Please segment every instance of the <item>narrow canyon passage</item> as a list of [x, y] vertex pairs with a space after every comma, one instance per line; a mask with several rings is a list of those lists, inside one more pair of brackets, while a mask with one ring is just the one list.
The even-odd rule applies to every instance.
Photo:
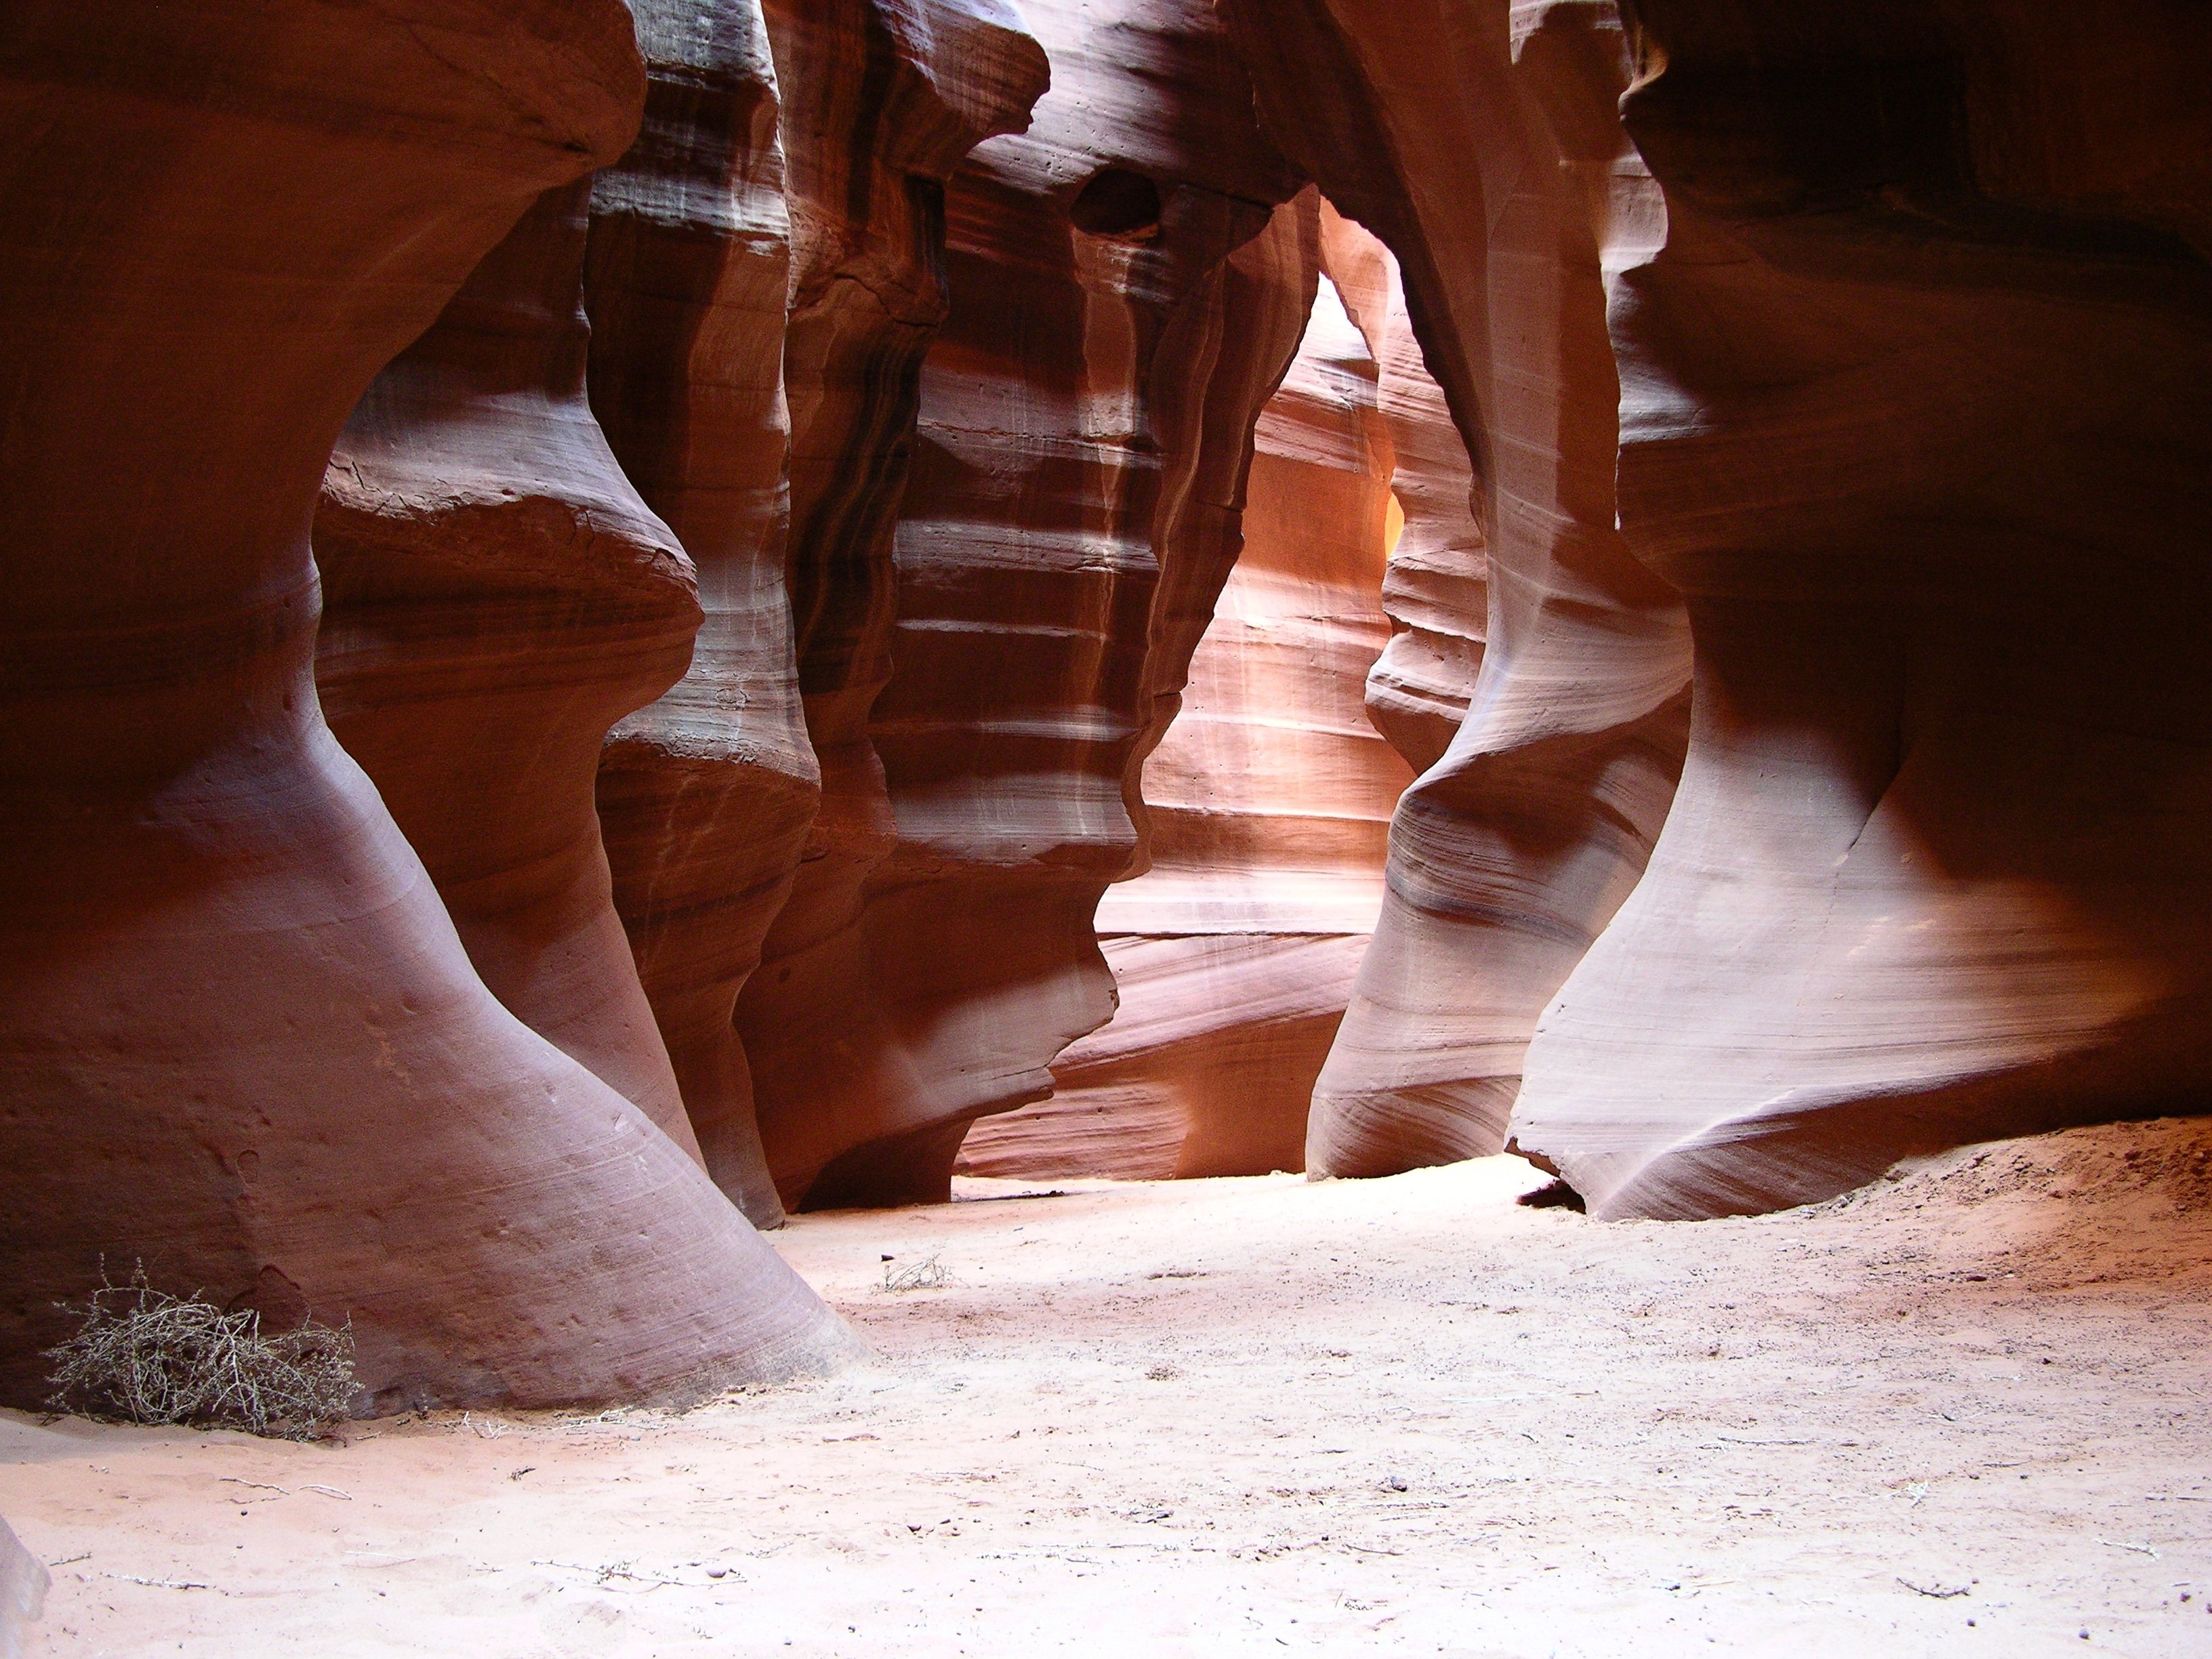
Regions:
[[2212, 1656], [2212, 5], [2168, 0], [6, 0], [0, 51], [0, 1659], [287, 1653], [517, 1659], [1188, 1654]]
[[1394, 635], [1387, 581], [1407, 517], [1393, 496], [1393, 444], [1378, 403], [1378, 364], [1325, 270], [1287, 374], [1256, 421], [1240, 551], [1225, 573], [1164, 732], [1141, 765], [1140, 855], [1134, 872], [1105, 890], [1093, 922], [1118, 995], [1112, 1019], [1066, 1048], [1053, 1063], [1050, 1098], [970, 1125], [956, 1168], [970, 1175], [1026, 1178], [1243, 1176], [1304, 1170], [1309, 1107], [1382, 902], [1389, 818], [1414, 774], [1370, 714], [1371, 678]]
[[[2212, 1640], [2212, 1437], [2202, 1357], [2212, 1335], [2212, 1144], [2202, 1123], [2165, 1121], [1970, 1148], [1829, 1206], [1696, 1225], [1613, 1224], [1513, 1202], [1543, 1177], [1501, 1158], [1372, 1182], [962, 1182], [952, 1206], [801, 1216], [775, 1238], [781, 1253], [866, 1336], [874, 1361], [834, 1381], [737, 1395], [688, 1413], [436, 1414], [351, 1425], [337, 1448], [0, 1414], [9, 1516], [56, 1571], [43, 1636], [50, 1654], [291, 1652], [508, 1656], [1419, 1653], [1455, 1656], [1752, 1653], [2203, 1654]], [[942, 1285], [891, 1292], [885, 1279], [935, 1263]]]

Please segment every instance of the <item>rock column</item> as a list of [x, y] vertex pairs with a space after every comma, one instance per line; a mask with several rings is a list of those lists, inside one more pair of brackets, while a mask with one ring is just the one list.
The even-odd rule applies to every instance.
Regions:
[[1612, 321], [1623, 368], [1620, 518], [1636, 554], [1687, 597], [1696, 643], [1695, 722], [1680, 793], [1644, 881], [1544, 1016], [1514, 1125], [1521, 1146], [1551, 1159], [1601, 1216], [1709, 1216], [1824, 1199], [1914, 1152], [2109, 1117], [2202, 1109], [2212, 1070], [2212, 886], [2203, 852], [2212, 825], [2212, 586], [2202, 553], [2212, 485], [2212, 123], [2200, 81], [2212, 20], [2201, 8], [1958, 0], [1923, 7], [1821, 0], [1782, 9], [1641, 0], [1627, 128], [1667, 191], [1667, 241], [1624, 273]]
[[0, 71], [9, 88], [0, 230], [0, 495], [10, 529], [0, 666], [0, 1165], [17, 1172], [0, 1217], [0, 1398], [35, 1405], [65, 1300], [142, 1261], [156, 1282], [290, 1318], [352, 1319], [366, 1402], [532, 1403], [678, 1397], [822, 1366], [847, 1348], [843, 1330], [646, 1114], [521, 1023], [484, 988], [416, 854], [324, 721], [313, 679], [319, 598], [308, 532], [333, 441], [378, 371], [425, 329], [537, 198], [622, 151], [643, 93], [629, 14], [616, 3], [460, 0], [420, 17], [384, 8], [31, 3], [10, 13]]

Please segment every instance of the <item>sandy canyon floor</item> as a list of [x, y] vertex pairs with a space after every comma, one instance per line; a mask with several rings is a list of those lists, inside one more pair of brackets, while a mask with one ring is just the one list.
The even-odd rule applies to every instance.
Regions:
[[[1372, 1182], [1078, 1183], [1063, 1195], [970, 1181], [951, 1207], [803, 1217], [778, 1243], [867, 1338], [876, 1362], [828, 1383], [732, 1397], [690, 1413], [406, 1419], [355, 1425], [340, 1447], [0, 1415], [0, 1510], [55, 1571], [33, 1655], [795, 1656], [1428, 1654], [2212, 1655], [2212, 1122], [2166, 1122], [1969, 1149], [1823, 1208], [1724, 1224], [1607, 1225], [1513, 1201], [1543, 1177], [1505, 1158]], [[948, 1283], [894, 1292], [884, 1279], [934, 1261]]]

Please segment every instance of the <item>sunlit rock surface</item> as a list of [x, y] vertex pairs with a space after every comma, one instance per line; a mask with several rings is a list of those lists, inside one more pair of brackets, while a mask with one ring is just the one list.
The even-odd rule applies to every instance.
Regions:
[[1366, 702], [1370, 719], [1418, 772], [1440, 759], [1463, 718], [1478, 677], [1488, 622], [1487, 556], [1484, 532], [1474, 514], [1476, 485], [1466, 444], [1455, 424], [1442, 388], [1427, 370], [1413, 328], [1396, 258], [1371, 233], [1322, 204], [1323, 263], [1376, 363], [1377, 399], [1390, 446], [1394, 525], [1382, 595], [1392, 636], [1368, 676]]
[[1376, 407], [1376, 367], [1331, 285], [1323, 282], [1296, 362], [1259, 421], [1243, 521], [1243, 548], [1193, 658], [1176, 719], [1142, 769], [1147, 872], [1108, 891], [1097, 920], [1120, 999], [1113, 1022], [1073, 1045], [1054, 1065], [1054, 1098], [975, 1126], [963, 1150], [962, 1169], [986, 1175], [1156, 1176], [1246, 1174], [1303, 1168], [1307, 1106], [1379, 906], [1389, 817], [1412, 773], [1382, 740], [1362, 707], [1366, 678], [1389, 633], [1381, 606], [1392, 459], [1389, 433]]
[[[1605, 270], [1661, 234], [1656, 195], [1621, 135], [1613, 106], [1628, 76], [1624, 40], [1610, 4], [1388, 0], [1219, 0], [1252, 71], [1266, 127], [1345, 213], [1387, 242], [1400, 263], [1408, 320], [1467, 443], [1487, 565], [1487, 623], [1443, 630], [1486, 642], [1467, 715], [1395, 816], [1383, 912], [1313, 1103], [1307, 1165], [1315, 1174], [1372, 1175], [1498, 1151], [1536, 1018], [1635, 883], [1667, 811], [1686, 735], [1689, 648], [1684, 611], [1670, 587], [1632, 557], [1613, 524], [1618, 384], [1605, 323]], [[1463, 576], [1434, 591], [1446, 604], [1473, 588]]]

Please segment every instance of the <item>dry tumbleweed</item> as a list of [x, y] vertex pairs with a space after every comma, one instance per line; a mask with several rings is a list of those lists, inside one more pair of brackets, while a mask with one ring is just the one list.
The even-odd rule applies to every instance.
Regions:
[[57, 1363], [50, 1404], [57, 1409], [140, 1424], [225, 1427], [301, 1439], [320, 1437], [346, 1417], [354, 1392], [354, 1342], [349, 1325], [337, 1329], [308, 1322], [296, 1331], [264, 1336], [256, 1310], [229, 1312], [198, 1297], [179, 1297], [152, 1288], [141, 1266], [125, 1285], [103, 1281], [83, 1307], [62, 1306], [83, 1321], [76, 1334], [45, 1356]]
[[886, 1256], [881, 1290], [894, 1293], [942, 1288], [950, 1284], [951, 1276], [937, 1255], [933, 1253], [924, 1259], [902, 1268], [893, 1267], [895, 1257]]

